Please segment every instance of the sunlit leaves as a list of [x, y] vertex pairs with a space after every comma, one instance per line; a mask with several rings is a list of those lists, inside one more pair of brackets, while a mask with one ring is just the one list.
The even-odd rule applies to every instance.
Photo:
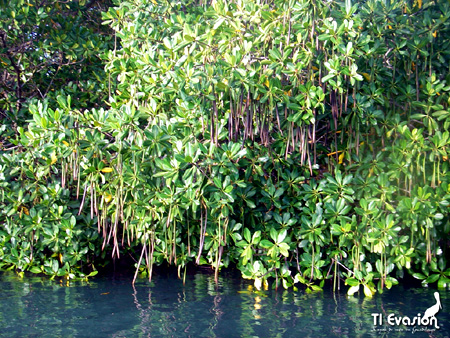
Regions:
[[[0, 127], [0, 149], [9, 149], [0, 157], [1, 219], [5, 224], [0, 240], [4, 254], [1, 265], [59, 276], [73, 274], [75, 267], [100, 257], [100, 249], [111, 250], [115, 257], [125, 246], [139, 261], [137, 269], [151, 277], [152, 265], [166, 262], [177, 265], [179, 270], [192, 262], [211, 265], [217, 271], [233, 262], [260, 290], [275, 279], [274, 287], [303, 283], [308, 292], [322, 289], [313, 282], [346, 278], [350, 295], [360, 291], [370, 298], [377, 289], [391, 288], [405, 272], [420, 272], [419, 279], [445, 287], [449, 279], [439, 240], [448, 234], [448, 190], [449, 94], [446, 43], [448, 5], [429, 4], [418, 10], [401, 1], [386, 6], [380, 2], [309, 3], [304, 1], [263, 4], [248, 0], [229, 2], [218, 0], [206, 5], [146, 1], [124, 2], [102, 14], [105, 26], [114, 29], [114, 38], [107, 42], [89, 30], [80, 30], [55, 15], [55, 9], [9, 7], [4, 21], [16, 27], [6, 31], [11, 42], [17, 41], [22, 23], [42, 28], [36, 45], [23, 56], [23, 69], [36, 67], [35, 56], [47, 67], [45, 72], [23, 71], [18, 77], [13, 68], [19, 54], [9, 57], [4, 47], [0, 59], [11, 89], [2, 99], [8, 121], [15, 121], [18, 79], [28, 91], [26, 95], [51, 99], [29, 104], [30, 120], [17, 126], [17, 139], [12, 138], [15, 128]], [[52, 252], [45, 256], [43, 242]], [[98, 53], [105, 63], [98, 67]], [[77, 9], [83, 2], [68, 6]], [[86, 68], [75, 68], [87, 61]]]

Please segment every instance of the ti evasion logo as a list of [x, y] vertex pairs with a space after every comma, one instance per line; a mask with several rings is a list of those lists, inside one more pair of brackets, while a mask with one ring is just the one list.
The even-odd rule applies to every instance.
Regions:
[[[428, 308], [422, 316], [420, 313], [415, 317], [411, 318], [407, 316], [397, 316], [394, 314], [390, 314], [386, 317], [386, 321], [389, 326], [396, 326], [403, 325], [408, 327], [411, 326], [434, 326], [435, 330], [440, 328], [437, 321], [436, 315], [442, 308], [440, 300], [440, 296], [438, 292], [434, 292], [434, 296], [436, 300], [436, 304]], [[383, 313], [372, 313], [373, 321], [373, 326], [379, 326], [384, 325], [383, 317]], [[420, 330], [415, 329], [414, 331], [418, 331]], [[420, 331], [424, 331], [423, 329]]]

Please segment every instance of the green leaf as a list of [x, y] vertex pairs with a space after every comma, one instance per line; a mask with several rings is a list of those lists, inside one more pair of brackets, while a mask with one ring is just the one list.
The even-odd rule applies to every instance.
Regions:
[[359, 284], [355, 286], [351, 286], [347, 292], [348, 295], [351, 296], [355, 294], [355, 293], [359, 291]]
[[320, 292], [318, 291], [323, 291], [323, 290], [320, 286], [316, 285], [312, 285], [310, 286], [313, 291], [315, 291]]
[[382, 274], [384, 273], [384, 269], [382, 263], [380, 259], [379, 258], [376, 262], [376, 268], [379, 273]]
[[274, 244], [268, 240], [266, 239], [264, 239], [260, 241], [259, 244], [261, 247], [266, 249], [271, 248]]
[[277, 236], [278, 236], [277, 232], [275, 228], [271, 228], [270, 231], [270, 236], [274, 242], [277, 242]]
[[42, 273], [42, 271], [40, 267], [34, 266], [32, 267], [31, 267], [29, 271], [36, 274]]
[[213, 30], [217, 30], [222, 24], [225, 20], [225, 18], [224, 17], [220, 17], [216, 22], [213, 27]]
[[386, 286], [389, 290], [393, 285], [397, 285], [399, 283], [397, 279], [392, 277], [389, 277], [389, 275], [386, 279]]
[[86, 276], [87, 277], [93, 277], [97, 275], [98, 273], [98, 271], [93, 271]]
[[246, 199], [245, 201], [246, 203], [249, 208], [255, 208], [256, 206], [256, 205], [252, 200], [248, 200]]
[[427, 277], [424, 275], [420, 273], [413, 273], [412, 276], [417, 279], [421, 280], [425, 280]]
[[252, 242], [250, 243], [254, 244], [258, 244], [260, 240], [261, 236], [261, 230], [260, 232], [259, 230], [255, 232], [252, 237]]
[[356, 269], [355, 268], [354, 272], [356, 279], [359, 281], [363, 280], [363, 275], [361, 271]]
[[52, 262], [52, 269], [53, 273], [57, 274], [55, 273], [57, 273], [59, 268], [59, 264], [57, 260], [53, 259]]
[[243, 233], [245, 240], [249, 243], [251, 243], [251, 237], [252, 237], [249, 229], [248, 228], [244, 228], [244, 233]]
[[357, 279], [353, 278], [347, 278], [345, 282], [346, 285], [355, 286], [359, 286], [360, 284], [360, 283]]
[[214, 184], [217, 186], [215, 187], [222, 188], [222, 184], [221, 180], [217, 177], [215, 177], [213, 178]]
[[438, 288], [443, 289], [441, 288], [445, 288], [449, 286], [450, 286], [450, 279], [445, 277], [441, 276], [438, 281]]
[[286, 237], [287, 235], [287, 229], [282, 229], [278, 234], [276, 243], [282, 243]]
[[430, 284], [435, 282], [439, 279], [440, 275], [438, 274], [434, 274], [430, 275], [427, 279], [426, 277], [425, 283]]
[[281, 243], [279, 246], [280, 253], [284, 256], [287, 257], [289, 256], [289, 245], [286, 243]]
[[363, 284], [364, 292], [365, 296], [371, 298], [373, 297], [374, 293], [372, 291], [369, 287], [370, 286], [364, 285]]
[[327, 75], [322, 78], [322, 82], [326, 83], [328, 81], [334, 77], [335, 77], [335, 74], [333, 73], [331, 73]]

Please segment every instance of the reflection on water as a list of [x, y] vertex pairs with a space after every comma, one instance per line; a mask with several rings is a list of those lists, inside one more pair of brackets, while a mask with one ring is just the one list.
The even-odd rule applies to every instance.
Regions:
[[[436, 303], [433, 295], [434, 291], [426, 288], [410, 289], [395, 288], [371, 299], [360, 297], [348, 297], [344, 294], [334, 294], [328, 291], [312, 294], [302, 292], [268, 290], [260, 292], [253, 289], [250, 283], [232, 275], [222, 274], [216, 286], [213, 275], [200, 273], [188, 277], [184, 286], [180, 280], [173, 277], [156, 276], [150, 285], [146, 280], [139, 280], [133, 288], [130, 279], [99, 278], [88, 283], [73, 283], [69, 286], [43, 278], [31, 277], [20, 279], [15, 275], [3, 273], [0, 277], [0, 337], [10, 338], [17, 337], [127, 337], [315, 337], [450, 337], [450, 297], [447, 291], [440, 291], [442, 309], [437, 316], [440, 329], [428, 332], [412, 332], [425, 327], [391, 326], [386, 324], [388, 314], [412, 318]], [[383, 317], [383, 325], [374, 326], [373, 313]]]

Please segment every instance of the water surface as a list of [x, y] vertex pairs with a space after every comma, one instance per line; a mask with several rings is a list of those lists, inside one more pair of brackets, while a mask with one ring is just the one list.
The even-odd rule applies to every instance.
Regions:
[[[128, 338], [141, 337], [370, 337], [450, 337], [450, 297], [447, 290], [439, 290], [442, 308], [436, 316], [439, 329], [429, 326], [388, 325], [387, 318], [390, 314], [398, 318], [408, 317], [412, 319], [436, 303], [433, 289], [396, 287], [367, 300], [363, 295], [348, 298], [344, 292], [335, 294], [331, 291], [309, 294], [302, 290], [297, 292], [280, 290], [255, 291], [250, 283], [232, 274], [223, 273], [215, 286], [213, 274], [199, 272], [186, 278], [185, 284], [174, 276], [155, 276], [151, 284], [145, 279], [138, 280], [133, 288], [130, 278], [95, 278], [88, 283], [56, 281], [38, 277], [26, 277], [22, 279], [11, 273], [0, 273], [0, 338], [27, 337], [43, 338], [48, 337], [124, 337]], [[374, 325], [374, 314], [381, 314], [383, 325]]]

